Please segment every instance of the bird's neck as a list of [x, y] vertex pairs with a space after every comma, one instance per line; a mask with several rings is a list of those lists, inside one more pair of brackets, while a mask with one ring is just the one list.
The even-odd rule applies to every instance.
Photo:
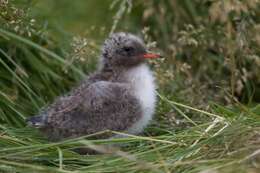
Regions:
[[140, 65], [131, 68], [123, 72], [122, 75], [123, 79], [128, 83], [135, 85], [143, 83], [145, 80], [146, 82], [148, 81], [152, 83], [153, 81], [153, 75], [147, 64], [142, 63], [144, 64], [138, 64]]
[[145, 63], [138, 64], [140, 65], [129, 67], [112, 67], [106, 66], [100, 69], [100, 73], [103, 74], [107, 74], [105, 75], [109, 78], [107, 80], [112, 82], [127, 83], [133, 83], [136, 79], [140, 79], [142, 78], [144, 79], [152, 75], [152, 74], [148, 67]]

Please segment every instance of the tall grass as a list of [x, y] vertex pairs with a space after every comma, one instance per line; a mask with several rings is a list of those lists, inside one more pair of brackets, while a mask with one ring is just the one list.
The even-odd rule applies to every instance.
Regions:
[[[220, 173], [259, 172], [259, 153], [260, 107], [257, 94], [259, 82], [259, 72], [258, 63], [259, 54], [257, 29], [259, 29], [257, 16], [259, 4], [252, 1], [201, 1], [169, 1], [165, 0], [144, 2], [140, 1], [115, 1], [113, 8], [116, 18], [113, 23], [105, 29], [104, 34], [108, 35], [111, 30], [119, 30], [129, 25], [130, 28], [141, 27], [138, 23], [141, 19], [134, 20], [142, 12], [142, 21], [148, 28], [143, 30], [144, 38], [152, 45], [152, 40], [156, 40], [160, 51], [164, 52], [166, 59], [161, 62], [156, 61], [151, 63], [158, 79], [158, 103], [155, 118], [144, 134], [138, 136], [125, 134], [127, 138], [115, 139], [94, 140], [87, 136], [55, 143], [50, 143], [35, 129], [27, 127], [24, 121], [26, 117], [37, 114], [40, 109], [48, 104], [57, 96], [65, 93], [74, 86], [90, 72], [94, 70], [99, 52], [99, 43], [90, 37], [85, 38], [79, 37], [70, 38], [68, 42], [63, 39], [56, 38], [53, 33], [47, 34], [48, 28], [43, 29], [40, 21], [36, 22], [28, 13], [26, 4], [20, 4], [19, 8], [12, 2], [0, 1], [0, 58], [0, 172], [182, 172], [192, 173], [199, 172]], [[80, 155], [72, 150], [78, 147], [88, 147], [105, 154], [89, 155]], [[243, 31], [234, 29], [237, 17], [242, 17], [240, 25]], [[226, 10], [224, 14], [220, 15], [220, 4]], [[112, 133], [119, 134], [120, 132], [103, 131], [99, 133]], [[109, 144], [122, 144], [113, 147], [108, 149]], [[244, 21], [251, 23], [243, 29]], [[128, 23], [123, 19], [130, 20], [134, 19]], [[102, 6], [101, 2], [97, 1], [98, 5]], [[127, 14], [127, 9], [132, 12]], [[96, 10], [100, 7], [95, 5]], [[244, 36], [247, 41], [243, 42]], [[230, 6], [234, 7], [232, 12]], [[59, 45], [68, 45], [63, 47]]]

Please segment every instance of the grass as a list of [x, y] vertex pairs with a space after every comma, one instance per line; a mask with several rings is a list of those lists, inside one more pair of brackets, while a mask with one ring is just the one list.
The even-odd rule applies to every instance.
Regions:
[[[25, 123], [25, 118], [35, 114], [59, 95], [66, 93], [89, 73], [95, 69], [99, 52], [101, 39], [90, 37], [92, 31], [80, 37], [71, 38], [70, 30], [73, 19], [77, 19], [72, 11], [70, 19], [63, 21], [62, 26], [64, 30], [52, 23], [46, 28], [39, 23], [32, 23], [31, 16], [37, 16], [41, 12], [26, 13], [26, 2], [22, 2], [18, 8], [14, 2], [5, 3], [0, 1], [1, 15], [0, 44], [0, 172], [141, 172], [220, 173], [256, 173], [260, 171], [259, 163], [260, 143], [259, 137], [260, 123], [260, 105], [258, 99], [259, 84], [257, 60], [259, 56], [259, 50], [256, 31], [259, 20], [253, 12], [258, 13], [256, 7], [251, 7], [249, 1], [245, 1], [239, 5], [232, 1], [225, 1], [224, 6], [229, 18], [218, 19], [219, 1], [210, 2], [166, 1], [152, 1], [148, 3], [126, 1], [114, 1], [112, 12], [116, 18], [113, 23], [106, 23], [106, 27], [101, 36], [106, 37], [111, 30], [117, 30], [127, 28], [139, 28], [140, 19], [139, 14], [143, 14], [143, 23], [151, 29], [143, 29], [143, 36], [149, 45], [153, 45], [152, 40], [156, 40], [159, 48], [165, 55], [166, 59], [161, 62], [155, 61], [150, 64], [156, 74], [158, 85], [157, 95], [158, 99], [157, 110], [154, 119], [142, 135], [129, 135], [125, 138], [95, 140], [91, 139], [91, 135], [54, 143], [48, 141], [35, 129], [27, 127]], [[80, 155], [72, 150], [80, 146], [92, 148], [105, 154], [91, 155]], [[233, 30], [233, 19], [242, 15], [240, 30]], [[102, 1], [91, 4], [97, 8], [108, 9], [110, 3], [102, 5]], [[251, 9], [251, 11], [229, 11], [228, 5], [233, 5], [234, 9]], [[243, 30], [244, 19], [252, 20], [250, 25]], [[64, 5], [64, 11], [71, 4], [58, 1], [56, 5]], [[123, 132], [105, 131], [99, 133], [109, 133], [119, 134]], [[206, 22], [208, 14], [212, 16], [212, 21]], [[76, 25], [71, 32], [79, 32]], [[107, 148], [111, 144], [121, 144], [113, 147]], [[78, 7], [85, 3], [73, 4]], [[37, 4], [31, 8], [39, 9]], [[80, 7], [78, 14], [84, 9]], [[61, 7], [59, 13], [64, 14]], [[16, 9], [21, 10], [18, 15]], [[135, 33], [136, 29], [129, 29]], [[45, 17], [40, 15], [39, 20]], [[83, 21], [77, 20], [75, 24]]]

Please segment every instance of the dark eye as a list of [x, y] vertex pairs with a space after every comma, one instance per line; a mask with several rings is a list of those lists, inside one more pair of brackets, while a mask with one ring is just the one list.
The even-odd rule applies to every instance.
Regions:
[[122, 49], [126, 52], [130, 52], [133, 51], [133, 47], [125, 47]]

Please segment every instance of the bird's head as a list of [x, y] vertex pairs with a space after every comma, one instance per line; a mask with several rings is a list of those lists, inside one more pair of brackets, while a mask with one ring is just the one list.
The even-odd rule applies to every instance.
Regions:
[[112, 35], [106, 40], [105, 40], [102, 51], [101, 63], [103, 67], [132, 67], [138, 65], [142, 63], [147, 59], [157, 58], [161, 56], [160, 55], [152, 53], [148, 53], [148, 52], [142, 40], [138, 37], [128, 33], [119, 32], [121, 33], [116, 33]]

